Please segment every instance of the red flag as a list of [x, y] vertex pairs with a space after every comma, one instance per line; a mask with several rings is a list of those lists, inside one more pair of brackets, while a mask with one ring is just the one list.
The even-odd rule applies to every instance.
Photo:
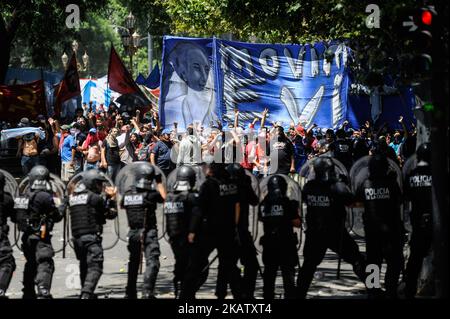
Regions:
[[123, 94], [141, 93], [139, 88], [126, 68], [115, 50], [113, 46], [111, 46], [111, 50], [108, 71], [108, 81], [110, 88], [114, 91]]
[[77, 68], [77, 63], [75, 54], [73, 54], [70, 61], [66, 71], [63, 79], [60, 84], [56, 94], [55, 109], [54, 107], [55, 114], [59, 114], [61, 109], [61, 104], [65, 101], [80, 95], [81, 91], [78, 71]]
[[47, 114], [46, 108], [44, 83], [43, 80], [38, 80], [27, 84], [13, 85], [8, 86], [4, 85], [0, 85], [0, 118], [11, 120], [17, 120], [23, 117], [34, 118], [39, 114]]

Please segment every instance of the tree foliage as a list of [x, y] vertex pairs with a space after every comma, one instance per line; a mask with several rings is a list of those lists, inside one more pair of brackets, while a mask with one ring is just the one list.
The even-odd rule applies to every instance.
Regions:
[[367, 82], [367, 75], [372, 72], [382, 75], [391, 74], [402, 81], [406, 76], [401, 72], [409, 70], [403, 68], [405, 56], [411, 52], [408, 41], [399, 36], [398, 32], [399, 24], [398, 17], [405, 17], [404, 12], [406, 8], [415, 8], [418, 4], [413, 0], [386, 0], [379, 4], [381, 11], [380, 28], [368, 28], [366, 24], [367, 13], [366, 8], [368, 4], [373, 2], [345, 0], [267, 0], [263, 2], [256, 0], [167, 0], [165, 6], [171, 20], [171, 27], [174, 33], [185, 34], [197, 36], [219, 36], [225, 33], [232, 33], [234, 39], [245, 41], [255, 40], [265, 43], [311, 43], [316, 41], [345, 40], [354, 51], [355, 62], [353, 65], [358, 82]]
[[66, 6], [72, 3], [79, 5], [80, 10], [81, 20], [85, 18], [88, 12], [100, 10], [106, 4], [106, 0], [93, 1], [87, 0], [32, 0], [3, 0], [0, 9], [0, 43], [2, 43], [2, 49], [0, 53], [0, 83], [4, 81], [4, 77], [8, 66], [12, 49], [24, 54], [22, 60], [29, 60], [29, 64], [38, 67], [47, 67], [51, 65], [51, 60], [55, 57], [57, 45], [63, 43], [67, 37], [75, 35], [76, 30], [67, 28], [65, 22], [67, 15], [65, 12]]
[[[124, 57], [119, 35], [114, 31], [115, 25], [124, 25], [127, 14], [131, 11], [137, 17], [137, 29], [143, 38], [149, 32], [154, 38], [154, 63], [160, 60], [162, 49], [162, 36], [167, 34], [196, 37], [209, 37], [214, 36], [244, 41], [253, 41], [269, 43], [311, 43], [316, 41], [345, 40], [354, 51], [354, 67], [357, 82], [369, 82], [374, 78], [373, 73], [380, 75], [391, 74], [400, 82], [407, 81], [407, 75], [411, 68], [411, 43], [398, 32], [401, 27], [401, 19], [407, 18], [406, 9], [416, 9], [421, 5], [414, 0], [388, 0], [377, 3], [381, 10], [380, 21], [380, 28], [369, 28], [365, 25], [368, 14], [365, 7], [375, 1], [331, 0], [239, 0], [104, 0], [99, 1], [83, 0], [2, 0], [6, 3], [0, 10], [0, 41], [6, 39], [13, 51], [10, 64], [61, 68], [60, 57], [64, 49], [69, 50], [72, 39], [79, 39], [81, 57], [85, 48], [91, 58], [90, 75], [97, 76], [105, 75], [110, 42], [114, 43], [119, 53]], [[80, 30], [70, 30], [64, 27], [64, 7], [70, 3], [80, 4], [83, 24]], [[148, 69], [146, 53], [146, 46], [143, 42], [135, 57], [137, 71], [146, 74]], [[9, 61], [9, 52], [0, 51], [0, 82], [2, 71], [1, 64]], [[444, 36], [448, 40], [448, 28]]]

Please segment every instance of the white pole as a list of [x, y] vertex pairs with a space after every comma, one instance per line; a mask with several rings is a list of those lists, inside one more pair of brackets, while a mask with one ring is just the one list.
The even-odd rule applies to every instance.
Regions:
[[153, 54], [152, 36], [148, 32], [147, 44], [148, 42], [148, 65], [149, 69], [148, 74], [150, 74], [153, 68], [152, 66]]

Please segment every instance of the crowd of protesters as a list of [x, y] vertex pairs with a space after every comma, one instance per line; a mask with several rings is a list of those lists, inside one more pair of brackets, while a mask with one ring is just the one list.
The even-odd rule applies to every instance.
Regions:
[[[283, 128], [283, 123], [273, 122], [267, 125], [268, 109], [264, 109], [260, 116], [244, 126], [239, 126], [239, 111], [235, 111], [235, 121], [224, 128], [219, 121], [206, 127], [193, 123], [183, 132], [177, 132], [177, 123], [173, 123], [172, 130], [162, 129], [157, 111], [141, 113], [138, 109], [134, 114], [122, 112], [113, 104], [106, 112], [101, 105], [94, 111], [91, 105], [78, 108], [74, 119], [64, 119], [60, 121], [40, 115], [35, 119], [22, 118], [17, 127], [38, 126], [46, 134], [30, 133], [17, 137], [18, 143], [17, 156], [21, 158], [22, 171], [25, 176], [34, 165], [41, 164], [47, 167], [52, 172], [60, 175], [63, 181], [68, 181], [73, 175], [85, 170], [98, 168], [106, 172], [113, 180], [122, 166], [135, 161], [148, 161], [160, 168], [166, 176], [178, 165], [206, 163], [216, 160], [218, 155], [226, 162], [238, 162], [259, 177], [274, 173], [288, 174], [298, 173], [303, 164], [310, 158], [327, 152], [339, 160], [349, 169], [356, 160], [368, 154], [383, 153], [400, 165], [416, 150], [416, 130], [413, 124], [411, 130], [407, 129], [401, 116], [399, 120], [403, 130], [390, 130], [386, 124], [377, 129], [368, 121], [358, 129], [350, 127], [346, 120], [339, 129], [319, 128], [315, 123], [306, 129], [301, 123], [291, 122], [287, 130]], [[270, 165], [276, 161], [277, 165]]]
[[[408, 130], [401, 115], [398, 120], [403, 130], [390, 130], [385, 124], [376, 129], [368, 120], [358, 129], [352, 128], [346, 120], [338, 129], [320, 128], [315, 124], [306, 127], [303, 123], [290, 123], [286, 130], [281, 122], [272, 122], [267, 126], [269, 112], [267, 108], [249, 124], [241, 126], [239, 110], [235, 110], [233, 122], [224, 127], [221, 122], [211, 123], [207, 128], [195, 122], [179, 132], [177, 123], [172, 123], [172, 129], [162, 128], [157, 111], [151, 109], [147, 112], [137, 110], [132, 113], [122, 112], [113, 104], [106, 112], [102, 106], [95, 111], [92, 107], [78, 108], [74, 118], [57, 120], [40, 115], [35, 119], [22, 118], [13, 134], [18, 142], [17, 156], [21, 158], [22, 171], [25, 177], [37, 164], [45, 165], [52, 172], [61, 176], [62, 181], [67, 182], [78, 173], [94, 169], [103, 170], [114, 182], [119, 171], [126, 165], [136, 161], [146, 161], [156, 166], [167, 176], [178, 166], [193, 165], [205, 163], [238, 163], [259, 178], [275, 174], [297, 174], [309, 159], [325, 154], [337, 159], [349, 170], [358, 159], [368, 155], [375, 155], [369, 163], [370, 178], [352, 194], [348, 190], [337, 192], [334, 187], [340, 183], [327, 178], [326, 157], [315, 161], [314, 170], [317, 178], [305, 185], [302, 191], [308, 207], [306, 240], [303, 253], [305, 259], [297, 280], [298, 297], [305, 298], [317, 266], [328, 248], [342, 254], [344, 261], [350, 262], [359, 278], [365, 280], [363, 268], [365, 260], [358, 250], [356, 243], [347, 235], [345, 246], [341, 228], [343, 224], [335, 216], [346, 216], [344, 206], [365, 207], [364, 222], [368, 264], [381, 264], [385, 250], [388, 267], [385, 284], [388, 295], [395, 298], [400, 271], [403, 267], [403, 228], [399, 216], [394, 218], [403, 196], [399, 187], [387, 172], [387, 157], [401, 166], [416, 150], [416, 131], [414, 125]], [[301, 226], [301, 222], [296, 213], [296, 205], [287, 200], [281, 177], [277, 175], [270, 179], [274, 194], [283, 194], [275, 197], [268, 196], [263, 202], [259, 220], [268, 224], [273, 223], [272, 218], [286, 209], [286, 220], [281, 223], [288, 228]], [[289, 255], [278, 255], [279, 248], [293, 247], [292, 256], [296, 256], [296, 238], [278, 245], [278, 230], [274, 232], [265, 227], [263, 233], [275, 243], [271, 249], [265, 238], [263, 243], [264, 281], [264, 298], [273, 299], [273, 290], [279, 259]], [[421, 243], [421, 233], [410, 246], [414, 253], [408, 266], [405, 293], [415, 295], [415, 279], [428, 246]], [[229, 248], [240, 242], [241, 235], [228, 237], [238, 229], [237, 224], [228, 224], [234, 226], [223, 233], [227, 239], [218, 243], [220, 274], [221, 265], [231, 272], [232, 266], [220, 256], [234, 256], [228, 260], [237, 260]], [[247, 200], [224, 196], [230, 201], [211, 201], [204, 189], [198, 193], [205, 216], [216, 208], [217, 203], [230, 203], [239, 202], [237, 212], [241, 213], [241, 201], [248, 206]], [[287, 260], [282, 267], [286, 298], [293, 298], [294, 267]], [[233, 291], [232, 275], [218, 281], [216, 295], [220, 298], [224, 297], [221, 284], [228, 279]], [[218, 165], [210, 165], [208, 174], [214, 178]], [[204, 262], [196, 257], [188, 256], [193, 265]], [[388, 216], [386, 225], [381, 223], [378, 215]], [[416, 180], [431, 180], [430, 176], [422, 174]], [[371, 290], [368, 297], [377, 297], [380, 292]], [[208, 248], [209, 240], [206, 236], [201, 244]], [[188, 240], [192, 244], [195, 233], [189, 233]], [[237, 194], [238, 184], [231, 183]], [[222, 212], [228, 214], [233, 204]], [[420, 184], [422, 190], [431, 185]], [[187, 291], [195, 286], [186, 284]], [[271, 258], [267, 255], [269, 250], [273, 249]], [[428, 195], [420, 201], [427, 203]], [[320, 218], [334, 215], [330, 220]], [[267, 216], [263, 211], [275, 212]], [[253, 248], [253, 240], [249, 234], [250, 242]], [[206, 225], [214, 229], [214, 223]], [[340, 248], [334, 245], [340, 240]], [[12, 137], [10, 129], [6, 135]], [[193, 269], [191, 274], [199, 275]]]

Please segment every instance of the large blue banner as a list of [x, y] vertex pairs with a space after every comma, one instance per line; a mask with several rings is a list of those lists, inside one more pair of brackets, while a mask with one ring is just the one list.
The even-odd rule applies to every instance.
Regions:
[[[251, 121], [262, 112], [265, 107], [269, 109], [269, 122], [281, 122], [282, 126], [287, 127], [292, 121], [296, 123], [300, 122], [303, 126], [308, 127], [315, 123], [321, 127], [337, 127], [345, 120], [347, 100], [348, 84], [347, 64], [349, 49], [342, 44], [336, 44], [328, 46], [324, 43], [300, 45], [265, 44], [256, 44], [216, 40], [217, 79], [219, 96], [218, 101], [224, 122], [232, 122], [235, 107], [239, 110], [242, 115], [239, 120], [246, 122]], [[330, 53], [327, 61], [323, 55], [328, 48]]]

